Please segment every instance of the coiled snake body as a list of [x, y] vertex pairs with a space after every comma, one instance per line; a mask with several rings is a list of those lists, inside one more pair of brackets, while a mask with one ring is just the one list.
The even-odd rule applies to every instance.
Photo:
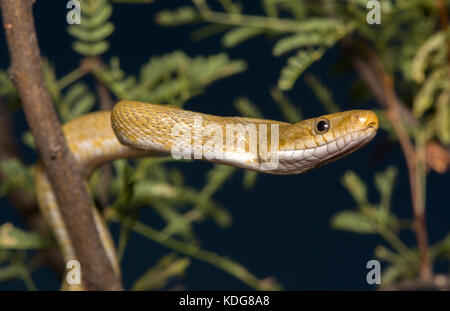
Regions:
[[[293, 124], [271, 120], [236, 117], [222, 117], [198, 113], [168, 106], [128, 101], [121, 101], [110, 111], [93, 112], [78, 118], [64, 125], [63, 129], [69, 148], [82, 168], [87, 178], [99, 164], [121, 158], [167, 155], [173, 153], [175, 144], [182, 153], [206, 160], [272, 174], [297, 174], [320, 166], [346, 155], [367, 144], [375, 135], [378, 128], [378, 118], [372, 111], [358, 110], [346, 111], [306, 120]], [[53, 230], [66, 262], [77, 258], [60, 213], [53, 191], [42, 166], [38, 163], [36, 173], [36, 183], [39, 205], [44, 216]], [[115, 271], [119, 274], [120, 269], [116, 258], [114, 245], [107, 227], [95, 207], [92, 207], [94, 219], [105, 250]], [[263, 165], [268, 160], [268, 154], [277, 160], [274, 165], [268, 167]], [[228, 148], [227, 141], [231, 135], [232, 139], [228, 142], [236, 142], [236, 149]], [[175, 134], [185, 134], [189, 135], [180, 143]], [[252, 146], [252, 138], [257, 140], [256, 152], [251, 153]], [[242, 148], [238, 149], [238, 142], [241, 138]], [[266, 147], [262, 148], [261, 142], [267, 142]], [[222, 156], [211, 157], [214, 152]], [[200, 143], [196, 142], [195, 138], [200, 139]]]

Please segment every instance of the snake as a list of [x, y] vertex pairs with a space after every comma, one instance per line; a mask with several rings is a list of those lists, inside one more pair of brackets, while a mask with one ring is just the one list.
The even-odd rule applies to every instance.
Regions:
[[[369, 110], [351, 110], [329, 114], [293, 123], [236, 116], [231, 117], [206, 114], [187, 110], [173, 106], [123, 100], [115, 105], [111, 111], [96, 111], [81, 116], [63, 125], [63, 131], [69, 148], [80, 168], [86, 180], [99, 165], [118, 159], [129, 158], [171, 156], [177, 158], [192, 158], [251, 170], [263, 173], [283, 175], [303, 173], [321, 166], [347, 155], [364, 146], [375, 137], [379, 124], [376, 114]], [[37, 162], [35, 176], [36, 192], [41, 212], [52, 230], [66, 263], [77, 257], [60, 212], [54, 192], [42, 164]], [[96, 227], [104, 249], [115, 273], [120, 277], [120, 269], [113, 240], [102, 216], [94, 205], [92, 211]], [[83, 289], [82, 285], [69, 285], [63, 281], [63, 289]]]

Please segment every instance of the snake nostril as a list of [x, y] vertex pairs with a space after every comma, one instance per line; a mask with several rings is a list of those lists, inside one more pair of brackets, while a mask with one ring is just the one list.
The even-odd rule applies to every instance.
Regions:
[[369, 123], [368, 122], [367, 127], [371, 127], [377, 129], [378, 125], [377, 122], [373, 121]]
[[371, 111], [368, 119], [367, 126], [368, 127], [370, 127], [376, 130], [377, 130], [379, 126], [379, 122], [378, 118], [376, 114], [372, 112]]

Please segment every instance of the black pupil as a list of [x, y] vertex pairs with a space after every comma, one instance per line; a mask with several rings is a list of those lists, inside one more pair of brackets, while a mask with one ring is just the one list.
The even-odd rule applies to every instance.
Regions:
[[318, 122], [317, 125], [317, 130], [320, 132], [324, 131], [328, 129], [328, 123], [322, 120]]

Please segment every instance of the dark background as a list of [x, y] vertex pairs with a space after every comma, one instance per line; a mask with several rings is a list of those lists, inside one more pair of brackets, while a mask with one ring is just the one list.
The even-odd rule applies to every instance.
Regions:
[[[383, 241], [374, 235], [359, 235], [333, 230], [329, 223], [331, 216], [341, 210], [355, 207], [353, 200], [340, 183], [340, 178], [347, 169], [355, 170], [369, 185], [370, 199], [375, 202], [379, 199], [372, 182], [374, 174], [390, 165], [398, 166], [399, 172], [393, 198], [393, 210], [399, 217], [411, 217], [411, 203], [405, 161], [397, 145], [375, 160], [373, 154], [387, 138], [383, 131], [365, 148], [325, 167], [303, 174], [291, 176], [260, 175], [252, 191], [242, 191], [242, 171], [235, 175], [214, 197], [230, 210], [234, 222], [229, 229], [221, 229], [209, 220], [195, 227], [203, 248], [234, 259], [246, 267], [259, 278], [273, 276], [288, 290], [310, 289], [357, 290], [374, 288], [366, 283], [366, 262], [374, 258], [374, 248]], [[165, 28], [155, 25], [154, 14], [164, 8], [174, 8], [186, 1], [157, 1], [152, 4], [143, 5], [115, 4], [112, 20], [116, 29], [110, 39], [111, 47], [104, 57], [119, 56], [122, 68], [129, 74], [137, 74], [140, 66], [153, 56], [181, 49], [191, 56], [215, 54], [221, 51], [220, 35], [198, 42], [192, 42], [188, 35], [200, 26]], [[263, 38], [257, 38], [228, 51], [231, 58], [240, 58], [248, 61], [248, 68], [244, 73], [213, 83], [204, 94], [189, 101], [185, 107], [192, 110], [221, 115], [237, 115], [232, 103], [237, 96], [246, 96], [260, 107], [267, 119], [283, 119], [270, 96], [270, 88], [276, 85], [279, 73], [287, 58], [276, 58], [271, 55], [272, 43]], [[66, 1], [38, 0], [34, 6], [35, 20], [41, 52], [54, 63], [59, 78], [79, 65], [80, 56], [71, 50], [72, 39], [66, 32]], [[449, 230], [450, 210], [445, 190], [449, 188], [449, 174], [441, 175], [431, 172], [428, 179], [427, 200], [427, 221], [431, 244], [443, 238]], [[357, 106], [350, 99], [349, 86], [356, 76], [334, 76], [330, 71], [342, 58], [339, 50], [334, 48], [307, 71], [318, 75], [333, 92], [335, 100], [342, 110], [357, 108], [367, 109], [378, 108], [373, 101]], [[123, 280], [128, 289], [139, 276], [169, 250], [138, 235], [132, 235], [123, 262]], [[249, 289], [242, 282], [208, 264], [193, 259], [183, 284], [190, 290]], [[301, 107], [305, 118], [314, 117], [326, 112], [300, 77], [289, 97]], [[39, 289], [58, 289], [60, 283], [49, 270], [40, 269], [32, 275]], [[202, 185], [205, 171], [211, 164], [196, 161], [186, 168], [186, 179], [195, 185]], [[0, 223], [9, 222], [23, 228], [23, 223], [14, 210], [5, 200], [0, 199]], [[0, 32], [0, 68], [7, 69], [9, 60], [2, 28]], [[0, 284], [0, 289], [25, 289], [24, 285], [19, 281]], [[23, 115], [18, 115], [15, 122], [18, 133], [26, 128]], [[401, 236], [410, 245], [417, 243], [410, 232]], [[247, 14], [257, 12], [258, 5], [246, 3]], [[141, 221], [151, 225], [156, 221], [144, 213]], [[29, 157], [30, 164], [35, 160], [33, 154], [24, 146], [24, 151]], [[111, 228], [116, 235], [118, 226]]]

